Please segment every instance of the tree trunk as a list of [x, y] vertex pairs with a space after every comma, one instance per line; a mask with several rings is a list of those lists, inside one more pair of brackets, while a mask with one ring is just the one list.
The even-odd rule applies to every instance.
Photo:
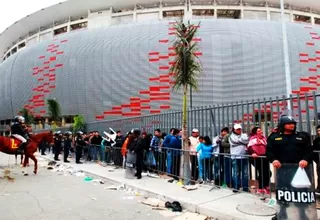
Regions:
[[190, 159], [190, 149], [188, 137], [187, 126], [187, 99], [188, 89], [188, 85], [184, 85], [183, 92], [183, 101], [182, 120], [182, 146], [183, 152], [181, 160], [180, 173], [183, 174], [184, 185], [189, 185], [190, 183], [191, 178]]

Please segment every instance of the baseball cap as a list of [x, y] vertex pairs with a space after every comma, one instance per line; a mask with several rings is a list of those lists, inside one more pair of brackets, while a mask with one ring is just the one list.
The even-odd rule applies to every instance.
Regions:
[[243, 129], [242, 128], [241, 124], [235, 124], [234, 127], [235, 130], [239, 129]]
[[199, 132], [199, 130], [195, 128], [191, 131], [197, 133]]

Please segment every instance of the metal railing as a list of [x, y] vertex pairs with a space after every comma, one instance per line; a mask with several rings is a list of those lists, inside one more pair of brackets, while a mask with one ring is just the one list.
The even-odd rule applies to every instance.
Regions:
[[[280, 98], [279, 97], [266, 99], [261, 99], [249, 101], [243, 101], [226, 104], [222, 104], [211, 106], [204, 106], [191, 109], [188, 110], [188, 132], [193, 128], [197, 128], [200, 132], [200, 135], [212, 137], [217, 135], [223, 127], [232, 127], [234, 123], [241, 123], [244, 131], [249, 133], [253, 126], [258, 126], [262, 128], [266, 136], [270, 133], [272, 129], [276, 127], [279, 119], [282, 114], [290, 114], [297, 120], [297, 131], [305, 131], [315, 136], [315, 128], [319, 123], [319, 118], [318, 109], [320, 94], [311, 93], [313, 94], [296, 95], [292, 95], [288, 98], [284, 97]], [[160, 114], [155, 114], [138, 117], [125, 118], [87, 123], [87, 130], [97, 130], [102, 132], [111, 126], [114, 130], [120, 130], [123, 132], [127, 132], [134, 128], [138, 128], [149, 133], [153, 133], [154, 129], [160, 128], [162, 132], [169, 132], [170, 128], [180, 128], [182, 124], [182, 111], [170, 111]]]

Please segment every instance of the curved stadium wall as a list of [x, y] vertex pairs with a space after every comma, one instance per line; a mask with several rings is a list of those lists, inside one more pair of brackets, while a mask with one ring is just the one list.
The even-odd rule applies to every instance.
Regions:
[[[169, 69], [174, 57], [172, 45], [173, 35], [172, 22], [164, 21], [146, 23], [135, 23], [113, 27], [100, 28], [79, 31], [62, 35], [52, 40], [33, 45], [13, 55], [0, 65], [1, 80], [0, 85], [0, 120], [10, 119], [23, 107], [29, 108], [37, 116], [46, 115], [45, 99], [56, 98], [61, 105], [63, 115], [72, 115], [81, 114], [85, 115], [88, 122], [98, 120], [160, 113], [164, 111], [181, 109], [181, 94], [171, 91], [169, 77]], [[194, 39], [200, 43], [200, 51], [197, 53], [203, 65], [204, 74], [199, 81], [200, 93], [193, 93], [193, 106], [201, 106], [267, 97], [281, 96], [286, 93], [282, 41], [281, 23], [272, 21], [244, 20], [201, 20], [198, 37]], [[320, 69], [320, 28], [307, 26], [299, 24], [287, 23], [289, 48], [293, 95], [318, 90], [317, 73]], [[197, 23], [199, 19], [191, 22]]]

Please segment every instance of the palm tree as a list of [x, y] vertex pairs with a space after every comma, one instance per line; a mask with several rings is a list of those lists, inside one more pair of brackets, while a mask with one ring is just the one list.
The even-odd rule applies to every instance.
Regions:
[[49, 115], [50, 116], [52, 120], [53, 128], [57, 127], [56, 126], [56, 122], [59, 122], [61, 118], [61, 112], [60, 105], [56, 99], [48, 99], [47, 102], [47, 104]]
[[25, 119], [25, 123], [28, 125], [32, 124], [34, 122], [34, 118], [32, 114], [31, 115], [30, 111], [25, 108], [24, 108], [19, 112]]
[[199, 91], [198, 83], [198, 79], [202, 73], [202, 66], [199, 59], [196, 54], [199, 48], [198, 43], [193, 40], [197, 33], [200, 23], [197, 25], [192, 25], [189, 20], [186, 24], [181, 20], [177, 22], [174, 26], [176, 30], [174, 43], [175, 53], [176, 53], [174, 62], [170, 70], [172, 74], [171, 79], [173, 83], [173, 89], [176, 91], [183, 89], [183, 98], [182, 121], [182, 132], [183, 148], [184, 152], [183, 156], [180, 170], [183, 172], [184, 182], [185, 185], [189, 184], [191, 177], [189, 147], [188, 135], [187, 128], [187, 100], [188, 88]]
[[73, 131], [76, 132], [84, 129], [85, 127], [85, 120], [84, 116], [80, 115], [76, 115], [78, 116], [73, 117], [73, 122], [74, 120], [72, 127], [73, 127]]

